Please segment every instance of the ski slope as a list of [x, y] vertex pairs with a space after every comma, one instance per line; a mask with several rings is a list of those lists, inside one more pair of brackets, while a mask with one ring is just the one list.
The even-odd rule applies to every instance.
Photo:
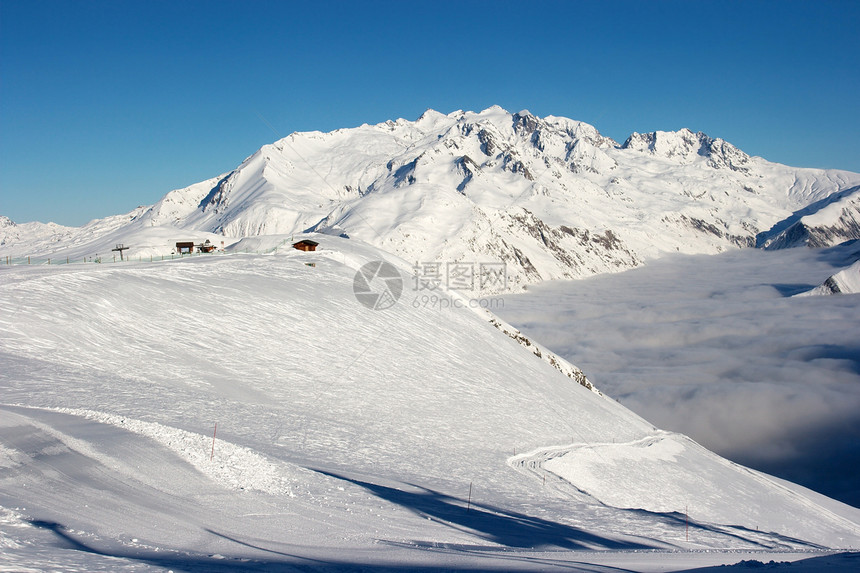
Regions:
[[[434, 304], [426, 304], [409, 280], [409, 264], [356, 240], [318, 235], [322, 250], [310, 254], [283, 247], [282, 236], [263, 243], [270, 255], [231, 253], [159, 262], [0, 267], [0, 426], [0, 570], [200, 570], [503, 569], [536, 570], [625, 566], [656, 570], [735, 562], [743, 556], [777, 554], [793, 562], [817, 551], [858, 547], [858, 510], [723, 460], [682, 436], [661, 431], [616, 402], [576, 381], [576, 368], [515, 333], [484, 310], [459, 303], [442, 291]], [[357, 269], [374, 260], [386, 260], [404, 273], [404, 293], [392, 308], [374, 311], [357, 302], [352, 290]]]

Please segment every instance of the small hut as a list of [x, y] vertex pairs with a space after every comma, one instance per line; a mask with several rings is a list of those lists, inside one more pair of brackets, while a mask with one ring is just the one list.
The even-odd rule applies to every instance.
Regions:
[[293, 248], [303, 251], [315, 251], [319, 243], [312, 240], [308, 240], [306, 239], [292, 244]]
[[216, 246], [211, 243], [208, 238], [204, 243], [195, 246], [199, 252], [204, 253], [210, 253], [216, 251]]
[[195, 245], [193, 241], [176, 241], [176, 252], [179, 254], [189, 253], [193, 253]]

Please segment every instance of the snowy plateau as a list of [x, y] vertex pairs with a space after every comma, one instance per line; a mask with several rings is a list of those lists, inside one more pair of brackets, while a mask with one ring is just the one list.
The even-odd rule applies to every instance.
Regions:
[[[77, 227], [0, 221], [0, 571], [682, 571], [727, 565], [806, 571], [860, 567], [860, 510], [785, 480], [733, 463], [678, 432], [661, 430], [617, 402], [573, 364], [479, 303], [554, 281], [617, 274], [673, 257], [802, 247], [843, 247], [860, 237], [860, 173], [792, 168], [747, 155], [727, 142], [687, 130], [633, 135], [620, 145], [582, 122], [493, 108], [480, 112], [426, 113], [414, 122], [400, 120], [325, 133], [295, 133], [255, 152], [233, 171], [167, 194], [157, 204]], [[416, 281], [416, 268], [502, 264], [506, 280], [460, 288]], [[370, 309], [355, 296], [368, 269], [382, 262], [399, 272], [398, 300], [385, 308]], [[849, 260], [813, 293], [856, 298], [858, 267]], [[176, 256], [177, 241], [215, 244], [215, 254]], [[291, 248], [301, 238], [320, 243], [313, 253]], [[130, 247], [114, 265], [115, 246]], [[392, 285], [374, 275], [371, 288]]]

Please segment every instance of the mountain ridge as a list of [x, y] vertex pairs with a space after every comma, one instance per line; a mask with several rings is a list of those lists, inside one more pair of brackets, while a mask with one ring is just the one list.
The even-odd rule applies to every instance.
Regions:
[[[169, 193], [153, 205], [129, 215], [125, 230], [139, 234], [152, 227], [173, 227], [178, 232], [203, 233], [233, 240], [246, 236], [308, 232], [353, 236], [413, 262], [505, 263], [508, 274], [507, 287], [515, 291], [544, 280], [578, 278], [631, 268], [670, 253], [715, 253], [734, 248], [761, 245], [769, 232], [809, 205], [860, 184], [860, 173], [789, 167], [749, 155], [724, 140], [684, 128], [676, 132], [632, 133], [622, 145], [587, 123], [557, 116], [537, 117], [525, 110], [512, 114], [495, 105], [478, 113], [458, 110], [447, 115], [428, 109], [415, 121], [400, 119], [329, 132], [297, 132], [261, 147], [234, 170]], [[91, 250], [122, 238], [121, 225], [100, 234], [90, 222]], [[830, 240], [854, 237], [859, 231], [844, 220], [834, 222]], [[169, 252], [170, 244], [147, 244], [142, 255]], [[63, 251], [62, 240], [40, 246], [43, 253]]]

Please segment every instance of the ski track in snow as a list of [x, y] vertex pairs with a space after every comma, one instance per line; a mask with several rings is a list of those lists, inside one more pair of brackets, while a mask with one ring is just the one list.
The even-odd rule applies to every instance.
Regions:
[[[646, 503], [620, 504], [611, 496], [604, 495], [607, 490], [598, 485], [602, 480], [592, 477], [580, 480], [563, 466], [552, 467], [553, 461], [569, 456], [576, 460], [577, 454], [587, 452], [587, 458], [596, 459], [598, 465], [612, 466], [614, 461], [619, 458], [647, 460], [661, 459], [659, 452], [656, 456], [642, 453], [646, 448], [667, 443], [684, 442], [698, 448], [698, 444], [684, 436], [670, 432], [660, 431], [643, 438], [626, 442], [611, 442], [579, 443], [541, 448], [508, 458], [508, 464], [517, 471], [535, 478], [563, 495], [576, 497], [587, 496], [609, 507], [620, 509], [642, 509], [654, 511], [667, 511], [666, 507], [651, 507], [645, 496], [640, 495], [639, 500]], [[786, 498], [806, 508], [824, 513], [829, 521], [849, 530], [857, 526], [854, 522], [841, 515], [820, 507], [805, 496], [762, 473], [751, 470], [724, 458], [714, 460], [733, 471], [740, 471], [765, 489], [776, 489]], [[675, 454], [683, 452], [685, 446], [679, 444], [664, 448], [666, 461], [675, 461]], [[739, 530], [744, 529], [712, 524], [713, 527]], [[797, 543], [788, 543], [785, 548], [797, 548]], [[687, 510], [678, 504], [674, 511]], [[764, 535], [757, 536], [764, 542], [768, 538]], [[583, 459], [580, 463], [584, 465], [588, 462]], [[748, 529], [743, 535], [750, 535]]]

